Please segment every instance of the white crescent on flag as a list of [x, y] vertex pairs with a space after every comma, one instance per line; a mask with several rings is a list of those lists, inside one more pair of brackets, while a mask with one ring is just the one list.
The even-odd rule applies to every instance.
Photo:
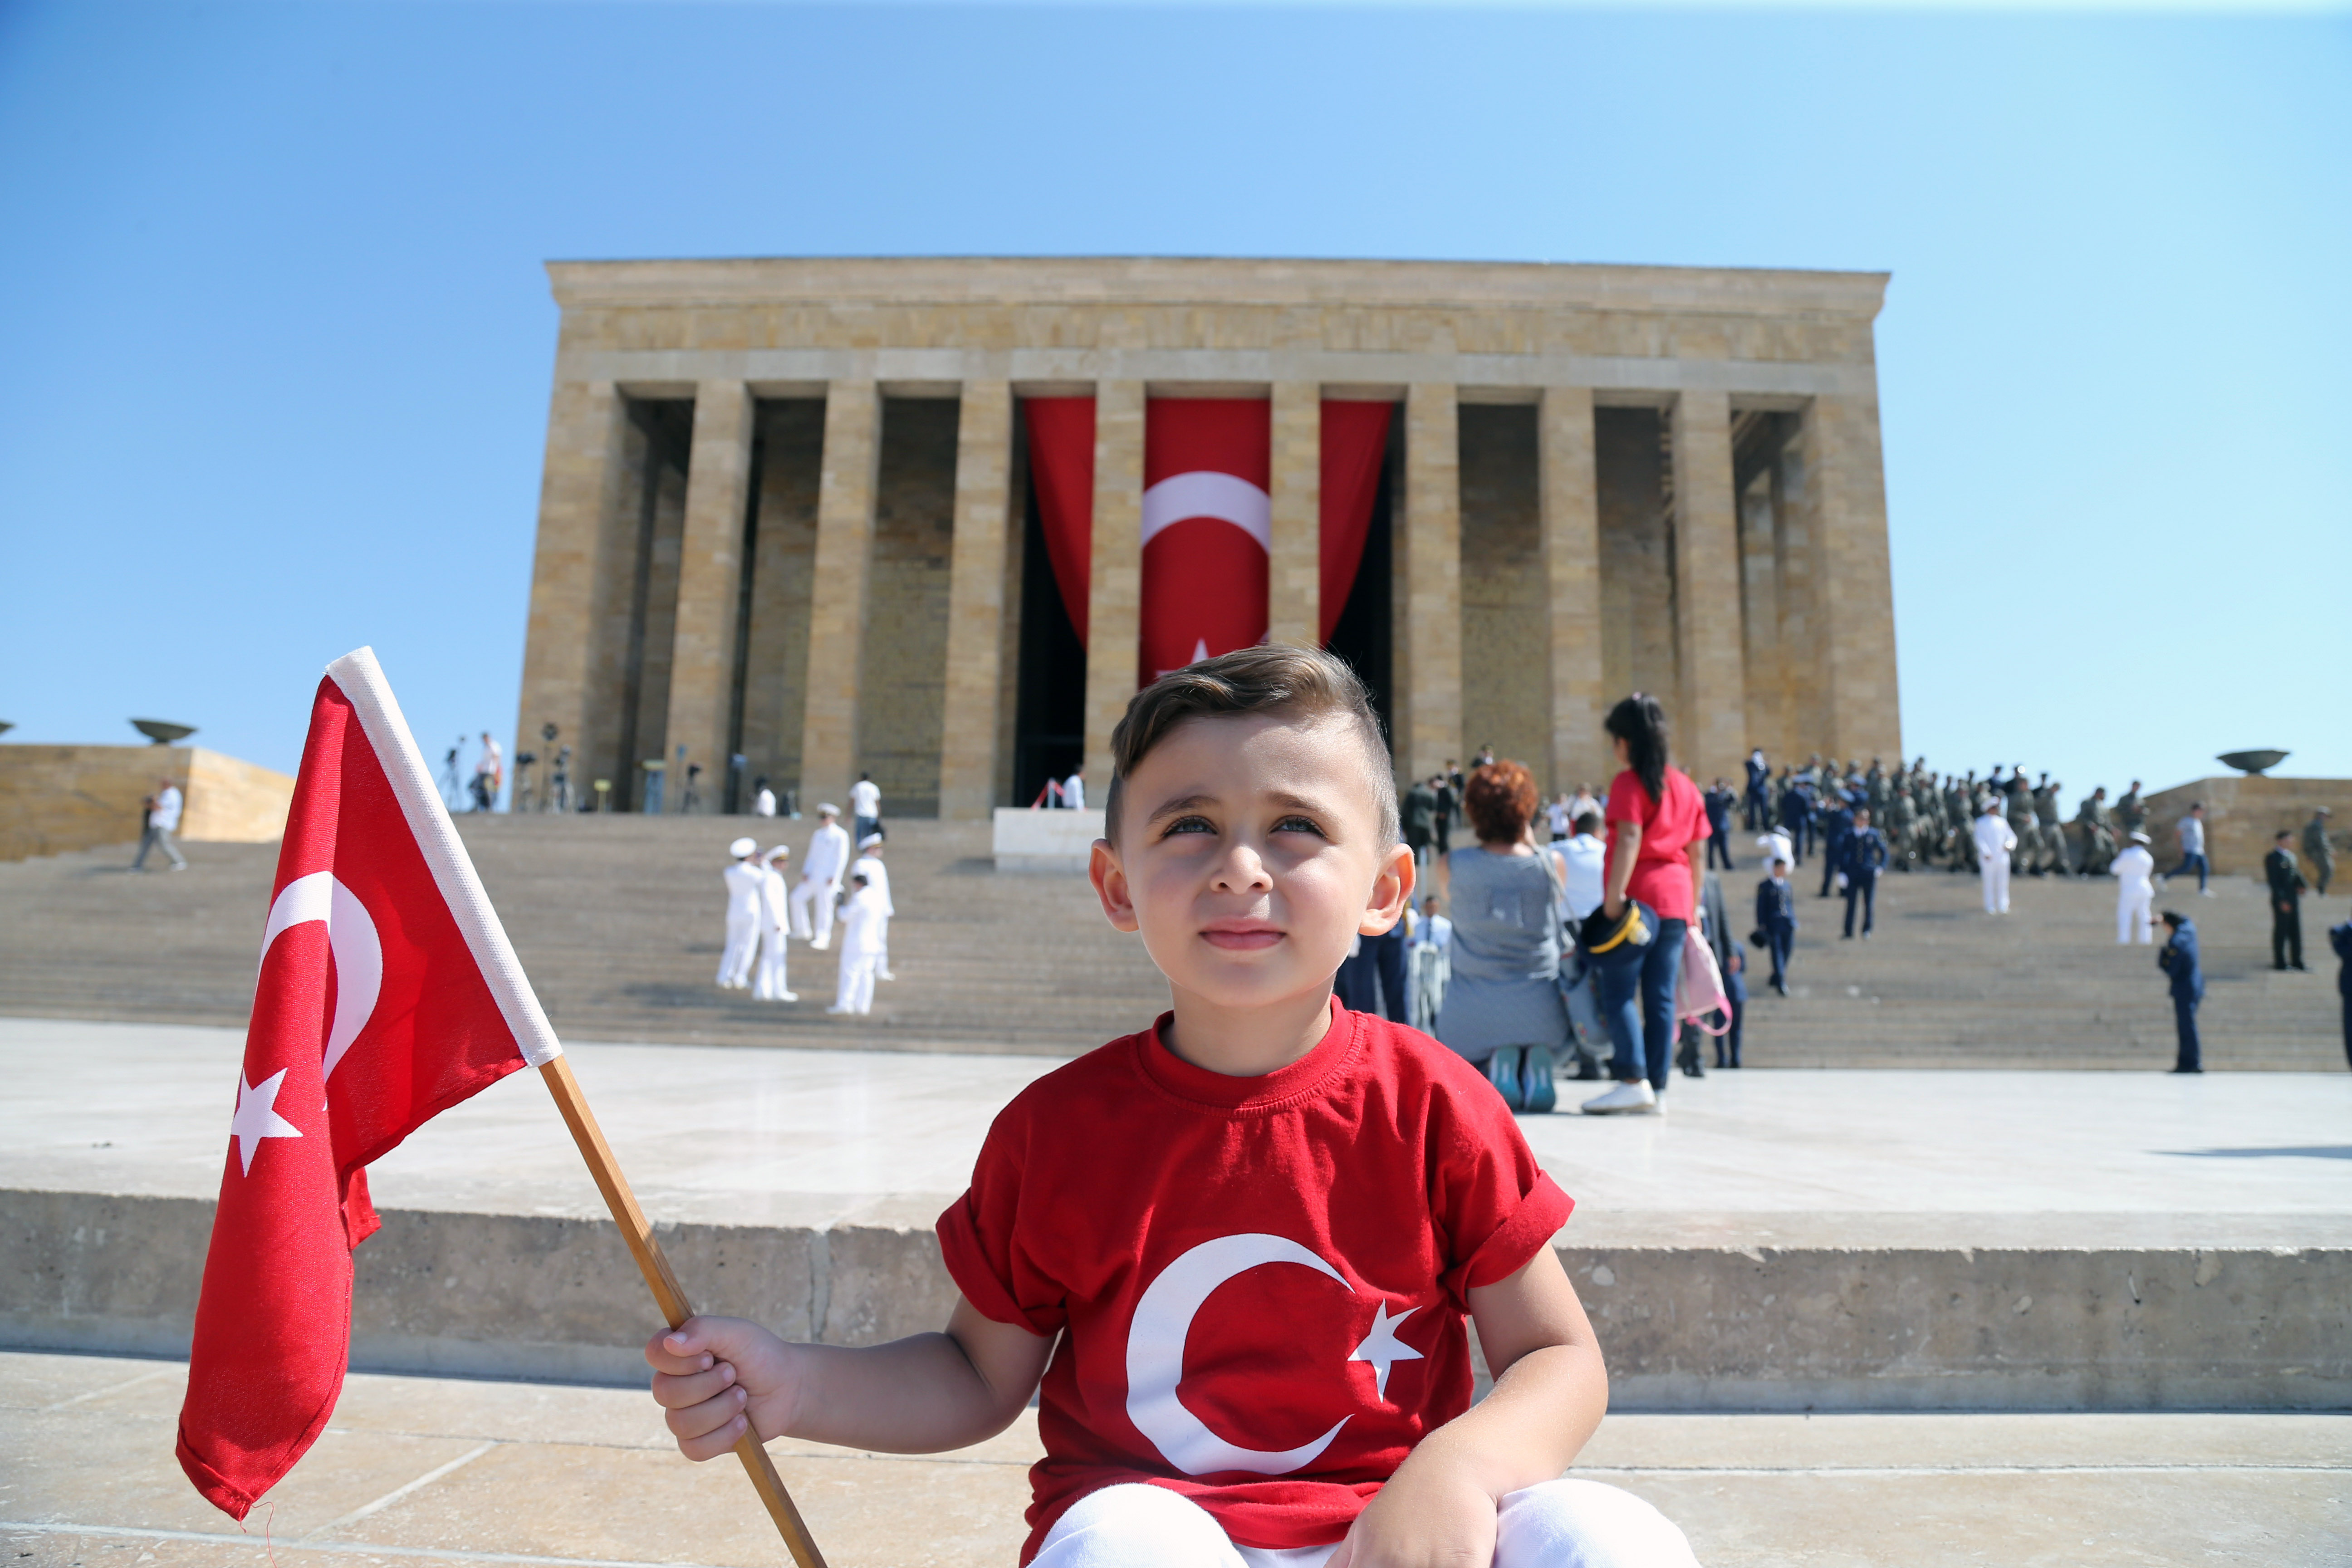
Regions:
[[283, 889], [271, 906], [261, 946], [264, 962], [277, 937], [290, 928], [315, 921], [326, 924], [337, 980], [337, 1002], [322, 1063], [322, 1079], [331, 1076], [373, 1014], [380, 994], [383, 964], [381, 941], [374, 921], [359, 897], [330, 872], [320, 871], [295, 879]]
[[1270, 554], [1270, 497], [1265, 490], [1234, 474], [1212, 470], [1195, 470], [1171, 476], [1146, 489], [1141, 500], [1141, 543], [1147, 545], [1163, 528], [1192, 518], [1211, 518], [1224, 521], [1242, 530]]

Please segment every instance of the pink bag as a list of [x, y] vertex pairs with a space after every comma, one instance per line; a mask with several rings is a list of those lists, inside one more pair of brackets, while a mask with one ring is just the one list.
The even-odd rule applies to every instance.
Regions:
[[[1696, 922], [1686, 928], [1676, 994], [1676, 1017], [1690, 1023], [1709, 1036], [1720, 1036], [1729, 1031], [1731, 1006], [1712, 947], [1702, 935]], [[1709, 1025], [1707, 1016], [1719, 1013], [1723, 1021], [1718, 1025]]]

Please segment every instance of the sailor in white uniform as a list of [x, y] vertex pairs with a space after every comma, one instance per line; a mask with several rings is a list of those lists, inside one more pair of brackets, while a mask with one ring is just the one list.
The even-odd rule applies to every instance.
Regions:
[[859, 845], [861, 857], [851, 868], [853, 877], [863, 875], [883, 917], [877, 939], [876, 977], [881, 980], [895, 980], [890, 968], [887, 948], [888, 920], [895, 915], [887, 870], [883, 862], [884, 842], [878, 833], [867, 836]]
[[850, 894], [844, 900], [841, 913], [842, 939], [835, 1004], [826, 1009], [830, 1014], [861, 1016], [870, 1013], [884, 920], [878, 891], [868, 885], [863, 873], [852, 872]]
[[820, 952], [828, 946], [834, 918], [835, 903], [851, 857], [849, 836], [838, 824], [839, 807], [828, 803], [817, 806], [820, 825], [814, 834], [803, 864], [802, 879], [790, 896], [789, 910], [792, 934], [808, 941]]
[[1074, 768], [1073, 773], [1061, 782], [1062, 805], [1068, 809], [1084, 809], [1086, 805], [1086, 794], [1082, 768]]
[[736, 859], [721, 873], [727, 893], [726, 941], [716, 980], [721, 988], [744, 988], [747, 984], [758, 936], [761, 889], [767, 874], [756, 859], [757, 845], [751, 837], [740, 837], [730, 844], [730, 852]]
[[2109, 869], [2118, 879], [2119, 891], [2116, 920], [2118, 945], [2131, 942], [2135, 928], [2138, 943], [2152, 944], [2151, 914], [2154, 892], [2153, 880], [2155, 866], [2148, 835], [2142, 830], [2130, 833], [2128, 847], [2116, 857]]
[[1979, 865], [1986, 913], [2006, 914], [2010, 910], [2009, 887], [2011, 855], [2019, 839], [2002, 814], [2001, 797], [1997, 795], [1990, 797], [1986, 811], [1974, 821], [1972, 834]]
[[789, 887], [785, 874], [791, 852], [788, 847], [779, 844], [765, 856], [760, 898], [760, 951], [753, 986], [755, 998], [793, 1003], [799, 999], [787, 986], [786, 956]]

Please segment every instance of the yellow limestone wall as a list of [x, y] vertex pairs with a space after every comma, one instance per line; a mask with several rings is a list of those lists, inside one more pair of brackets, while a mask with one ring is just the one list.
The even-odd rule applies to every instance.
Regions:
[[292, 777], [211, 750], [197, 747], [0, 744], [0, 861], [62, 854], [107, 845], [134, 843], [141, 835], [142, 801], [168, 775], [186, 797], [179, 838], [192, 842], [268, 842], [281, 836], [295, 782]]

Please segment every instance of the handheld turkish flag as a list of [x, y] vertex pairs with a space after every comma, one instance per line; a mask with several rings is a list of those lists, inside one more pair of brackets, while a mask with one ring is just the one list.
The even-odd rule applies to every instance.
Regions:
[[548, 1063], [561, 1054], [371, 650], [363, 648], [331, 664], [319, 688], [277, 869], [220, 1196], [203, 1280], [176, 1453], [202, 1495], [239, 1521], [315, 1442], [335, 1405], [347, 1369], [353, 1248], [376, 1228], [363, 1169], [430, 1118], [520, 1067]]

